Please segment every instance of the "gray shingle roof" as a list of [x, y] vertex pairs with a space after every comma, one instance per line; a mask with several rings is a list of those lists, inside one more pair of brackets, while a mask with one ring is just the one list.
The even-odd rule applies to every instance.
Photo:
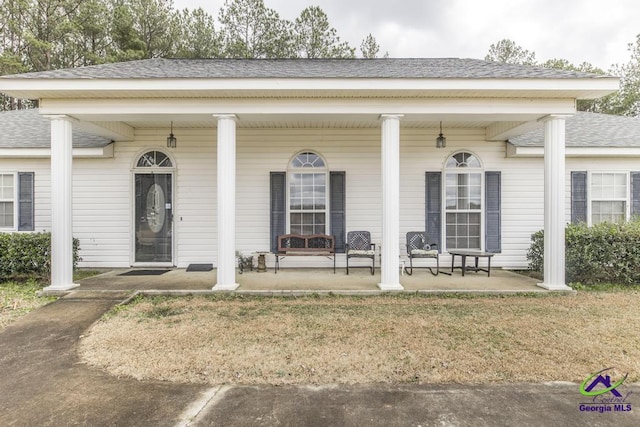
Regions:
[[[40, 115], [37, 109], [9, 111], [0, 113], [0, 148], [50, 148], [51, 142], [51, 129], [50, 120]], [[72, 135], [74, 148], [86, 148], [103, 147], [111, 143], [110, 140], [84, 132], [74, 130]]]
[[143, 60], [6, 76], [0, 78], [23, 79], [108, 79], [203, 78], [439, 78], [447, 79], [524, 78], [549, 79], [588, 78], [598, 78], [603, 76], [586, 73], [484, 61], [475, 59], [441, 58], [406, 59], [199, 59], [173, 59], [156, 58]]
[[[566, 119], [566, 147], [640, 147], [640, 119], [630, 117], [583, 112], [579, 112], [575, 115]], [[544, 146], [544, 129], [538, 129], [508, 140], [512, 145], [525, 147], [530, 146]]]

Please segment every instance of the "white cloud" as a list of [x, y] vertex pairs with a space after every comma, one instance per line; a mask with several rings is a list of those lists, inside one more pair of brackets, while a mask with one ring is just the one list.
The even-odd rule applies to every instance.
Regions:
[[[484, 58], [491, 44], [505, 38], [511, 39], [524, 48], [534, 52], [539, 61], [560, 57], [574, 63], [589, 62], [606, 70], [614, 63], [626, 63], [630, 57], [626, 44], [634, 42], [640, 30], [640, 3], [636, 0], [517, 0], [404, 0], [400, 2], [362, 0], [317, 0], [307, 3], [288, 0], [264, 0], [267, 7], [274, 9], [284, 18], [294, 20], [308, 5], [319, 5], [325, 12], [341, 38], [357, 48], [366, 34], [373, 33], [381, 46], [381, 52], [388, 51], [391, 57], [461, 57]], [[216, 17], [225, 0], [174, 0], [175, 8], [201, 7]]]

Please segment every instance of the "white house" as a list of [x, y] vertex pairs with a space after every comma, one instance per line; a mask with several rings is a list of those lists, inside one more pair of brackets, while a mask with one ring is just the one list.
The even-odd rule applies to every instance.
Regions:
[[[82, 266], [118, 267], [141, 266], [186, 266], [192, 263], [213, 263], [217, 269], [216, 289], [235, 289], [235, 251], [271, 250], [276, 235], [289, 232], [334, 234], [339, 250], [347, 230], [369, 230], [381, 249], [381, 289], [402, 289], [396, 260], [404, 253], [405, 233], [425, 229], [439, 245], [446, 262], [448, 248], [467, 248], [495, 252], [493, 265], [523, 269], [532, 232], [545, 228], [545, 275], [542, 287], [564, 290], [564, 225], [573, 217], [597, 222], [640, 212], [640, 183], [638, 126], [635, 119], [576, 113], [575, 100], [596, 98], [617, 90], [618, 78], [581, 73], [464, 59], [388, 59], [320, 60], [151, 59], [121, 63], [0, 77], [0, 91], [15, 97], [40, 100], [39, 111], [2, 113], [0, 155], [0, 228], [7, 231], [52, 230], [52, 289], [72, 288], [71, 235], [80, 238]], [[286, 260], [288, 266], [324, 265], [319, 257]], [[595, 124], [604, 133], [578, 136], [581, 128]], [[435, 147], [439, 133], [446, 137], [446, 147]], [[167, 140], [171, 133], [176, 139], [175, 147]], [[565, 121], [569, 127], [565, 149]], [[576, 139], [570, 123], [576, 123]]]

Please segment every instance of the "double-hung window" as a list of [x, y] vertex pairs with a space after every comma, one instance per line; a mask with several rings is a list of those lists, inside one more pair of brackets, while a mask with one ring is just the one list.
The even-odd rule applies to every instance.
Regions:
[[629, 198], [628, 183], [628, 178], [629, 174], [625, 172], [592, 172], [590, 175], [590, 210], [591, 225], [595, 225], [604, 222], [609, 222], [613, 223], [625, 221], [628, 217]]
[[445, 164], [445, 210], [446, 232], [446, 248], [451, 249], [481, 249], [482, 199], [482, 169], [479, 159], [473, 154], [466, 152], [460, 152], [450, 157]]
[[0, 172], [0, 230], [5, 231], [33, 231], [35, 226], [34, 219], [34, 172]]
[[16, 204], [16, 178], [14, 173], [0, 173], [0, 229], [15, 229]]
[[289, 232], [302, 235], [317, 234], [327, 234], [327, 171], [325, 161], [318, 155], [311, 152], [303, 152], [294, 157], [289, 166]]
[[316, 234], [329, 234], [335, 237], [335, 246], [336, 252], [344, 252], [346, 229], [346, 171], [330, 171], [327, 162], [318, 154], [307, 150], [294, 156], [288, 163], [286, 171], [270, 171], [270, 227], [271, 247], [272, 251], [277, 251], [278, 245], [278, 236], [289, 233], [305, 235]]

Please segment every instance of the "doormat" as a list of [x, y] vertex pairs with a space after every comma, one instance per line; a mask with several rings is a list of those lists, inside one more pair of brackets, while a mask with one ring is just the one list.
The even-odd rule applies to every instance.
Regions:
[[159, 270], [155, 269], [153, 270], [150, 269], [146, 270], [133, 270], [119, 274], [117, 275], [120, 276], [152, 276], [161, 275], [169, 271], [170, 270]]
[[187, 272], [198, 271], [210, 271], [214, 268], [212, 264], [189, 264], [186, 270]]

